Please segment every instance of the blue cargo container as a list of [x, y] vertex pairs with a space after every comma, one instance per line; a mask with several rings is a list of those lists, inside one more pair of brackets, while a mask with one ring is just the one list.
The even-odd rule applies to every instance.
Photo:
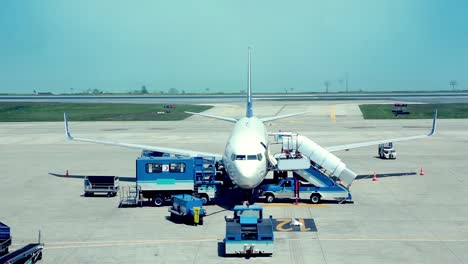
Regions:
[[203, 201], [195, 196], [184, 194], [179, 195], [174, 195], [172, 198], [172, 206], [167, 210], [170, 212], [170, 216], [173, 221], [183, 220], [187, 223], [198, 225], [196, 224], [203, 224], [203, 218], [206, 214], [206, 210], [203, 207]]

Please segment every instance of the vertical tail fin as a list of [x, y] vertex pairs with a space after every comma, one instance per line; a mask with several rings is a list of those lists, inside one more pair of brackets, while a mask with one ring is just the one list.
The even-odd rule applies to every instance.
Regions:
[[252, 103], [251, 88], [251, 49], [249, 46], [248, 51], [248, 79], [247, 98], [247, 106], [246, 117], [251, 118], [249, 117], [253, 117]]

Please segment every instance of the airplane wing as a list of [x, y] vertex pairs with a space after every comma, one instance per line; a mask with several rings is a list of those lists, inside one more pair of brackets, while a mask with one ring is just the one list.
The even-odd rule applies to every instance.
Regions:
[[212, 118], [225, 121], [236, 123], [238, 120], [234, 118], [218, 116], [214, 115], [199, 113], [185, 111], [185, 113], [191, 114], [194, 115], [198, 115], [200, 116]]
[[201, 156], [210, 158], [214, 157], [217, 159], [222, 159], [222, 155], [213, 153], [203, 152], [188, 150], [172, 148], [143, 145], [135, 144], [123, 143], [108, 141], [103, 141], [83, 138], [73, 137], [70, 132], [69, 129], [68, 121], [66, 113], [64, 113], [65, 130], [67, 138], [71, 140], [108, 145], [124, 147], [143, 150], [147, 150], [160, 152], [194, 157], [195, 156]]
[[412, 136], [408, 137], [395, 138], [391, 139], [387, 139], [372, 141], [364, 142], [349, 144], [333, 146], [325, 147], [324, 148], [330, 152], [338, 151], [343, 150], [347, 150], [355, 148], [365, 147], [368, 146], [381, 144], [391, 142], [407, 141], [408, 140], [420, 139], [433, 136], [435, 134], [436, 130], [437, 110], [436, 110], [434, 114], [434, 116], [432, 125], [432, 129], [428, 134]]
[[291, 117], [301, 115], [312, 112], [310, 111], [304, 111], [306, 112], [302, 112], [290, 114], [276, 116], [263, 118], [260, 118], [260, 121], [265, 122], [273, 121], [276, 120]]

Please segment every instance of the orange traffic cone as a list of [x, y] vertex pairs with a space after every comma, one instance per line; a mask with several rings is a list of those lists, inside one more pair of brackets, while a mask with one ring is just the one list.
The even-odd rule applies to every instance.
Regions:
[[377, 175], [375, 171], [373, 174], [373, 177], [372, 181], [377, 181]]
[[68, 177], [69, 176], [69, 172], [70, 171], [66, 170], [66, 175], [64, 175]]
[[423, 176], [424, 175], [424, 171], [422, 167], [420, 169], [420, 176]]

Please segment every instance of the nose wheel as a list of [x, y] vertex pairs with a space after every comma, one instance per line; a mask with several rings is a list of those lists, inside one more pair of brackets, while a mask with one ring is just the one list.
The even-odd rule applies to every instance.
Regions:
[[251, 205], [254, 204], [257, 198], [257, 195], [256, 197], [254, 189], [250, 189], [252, 190], [244, 190], [243, 201], [247, 202]]

